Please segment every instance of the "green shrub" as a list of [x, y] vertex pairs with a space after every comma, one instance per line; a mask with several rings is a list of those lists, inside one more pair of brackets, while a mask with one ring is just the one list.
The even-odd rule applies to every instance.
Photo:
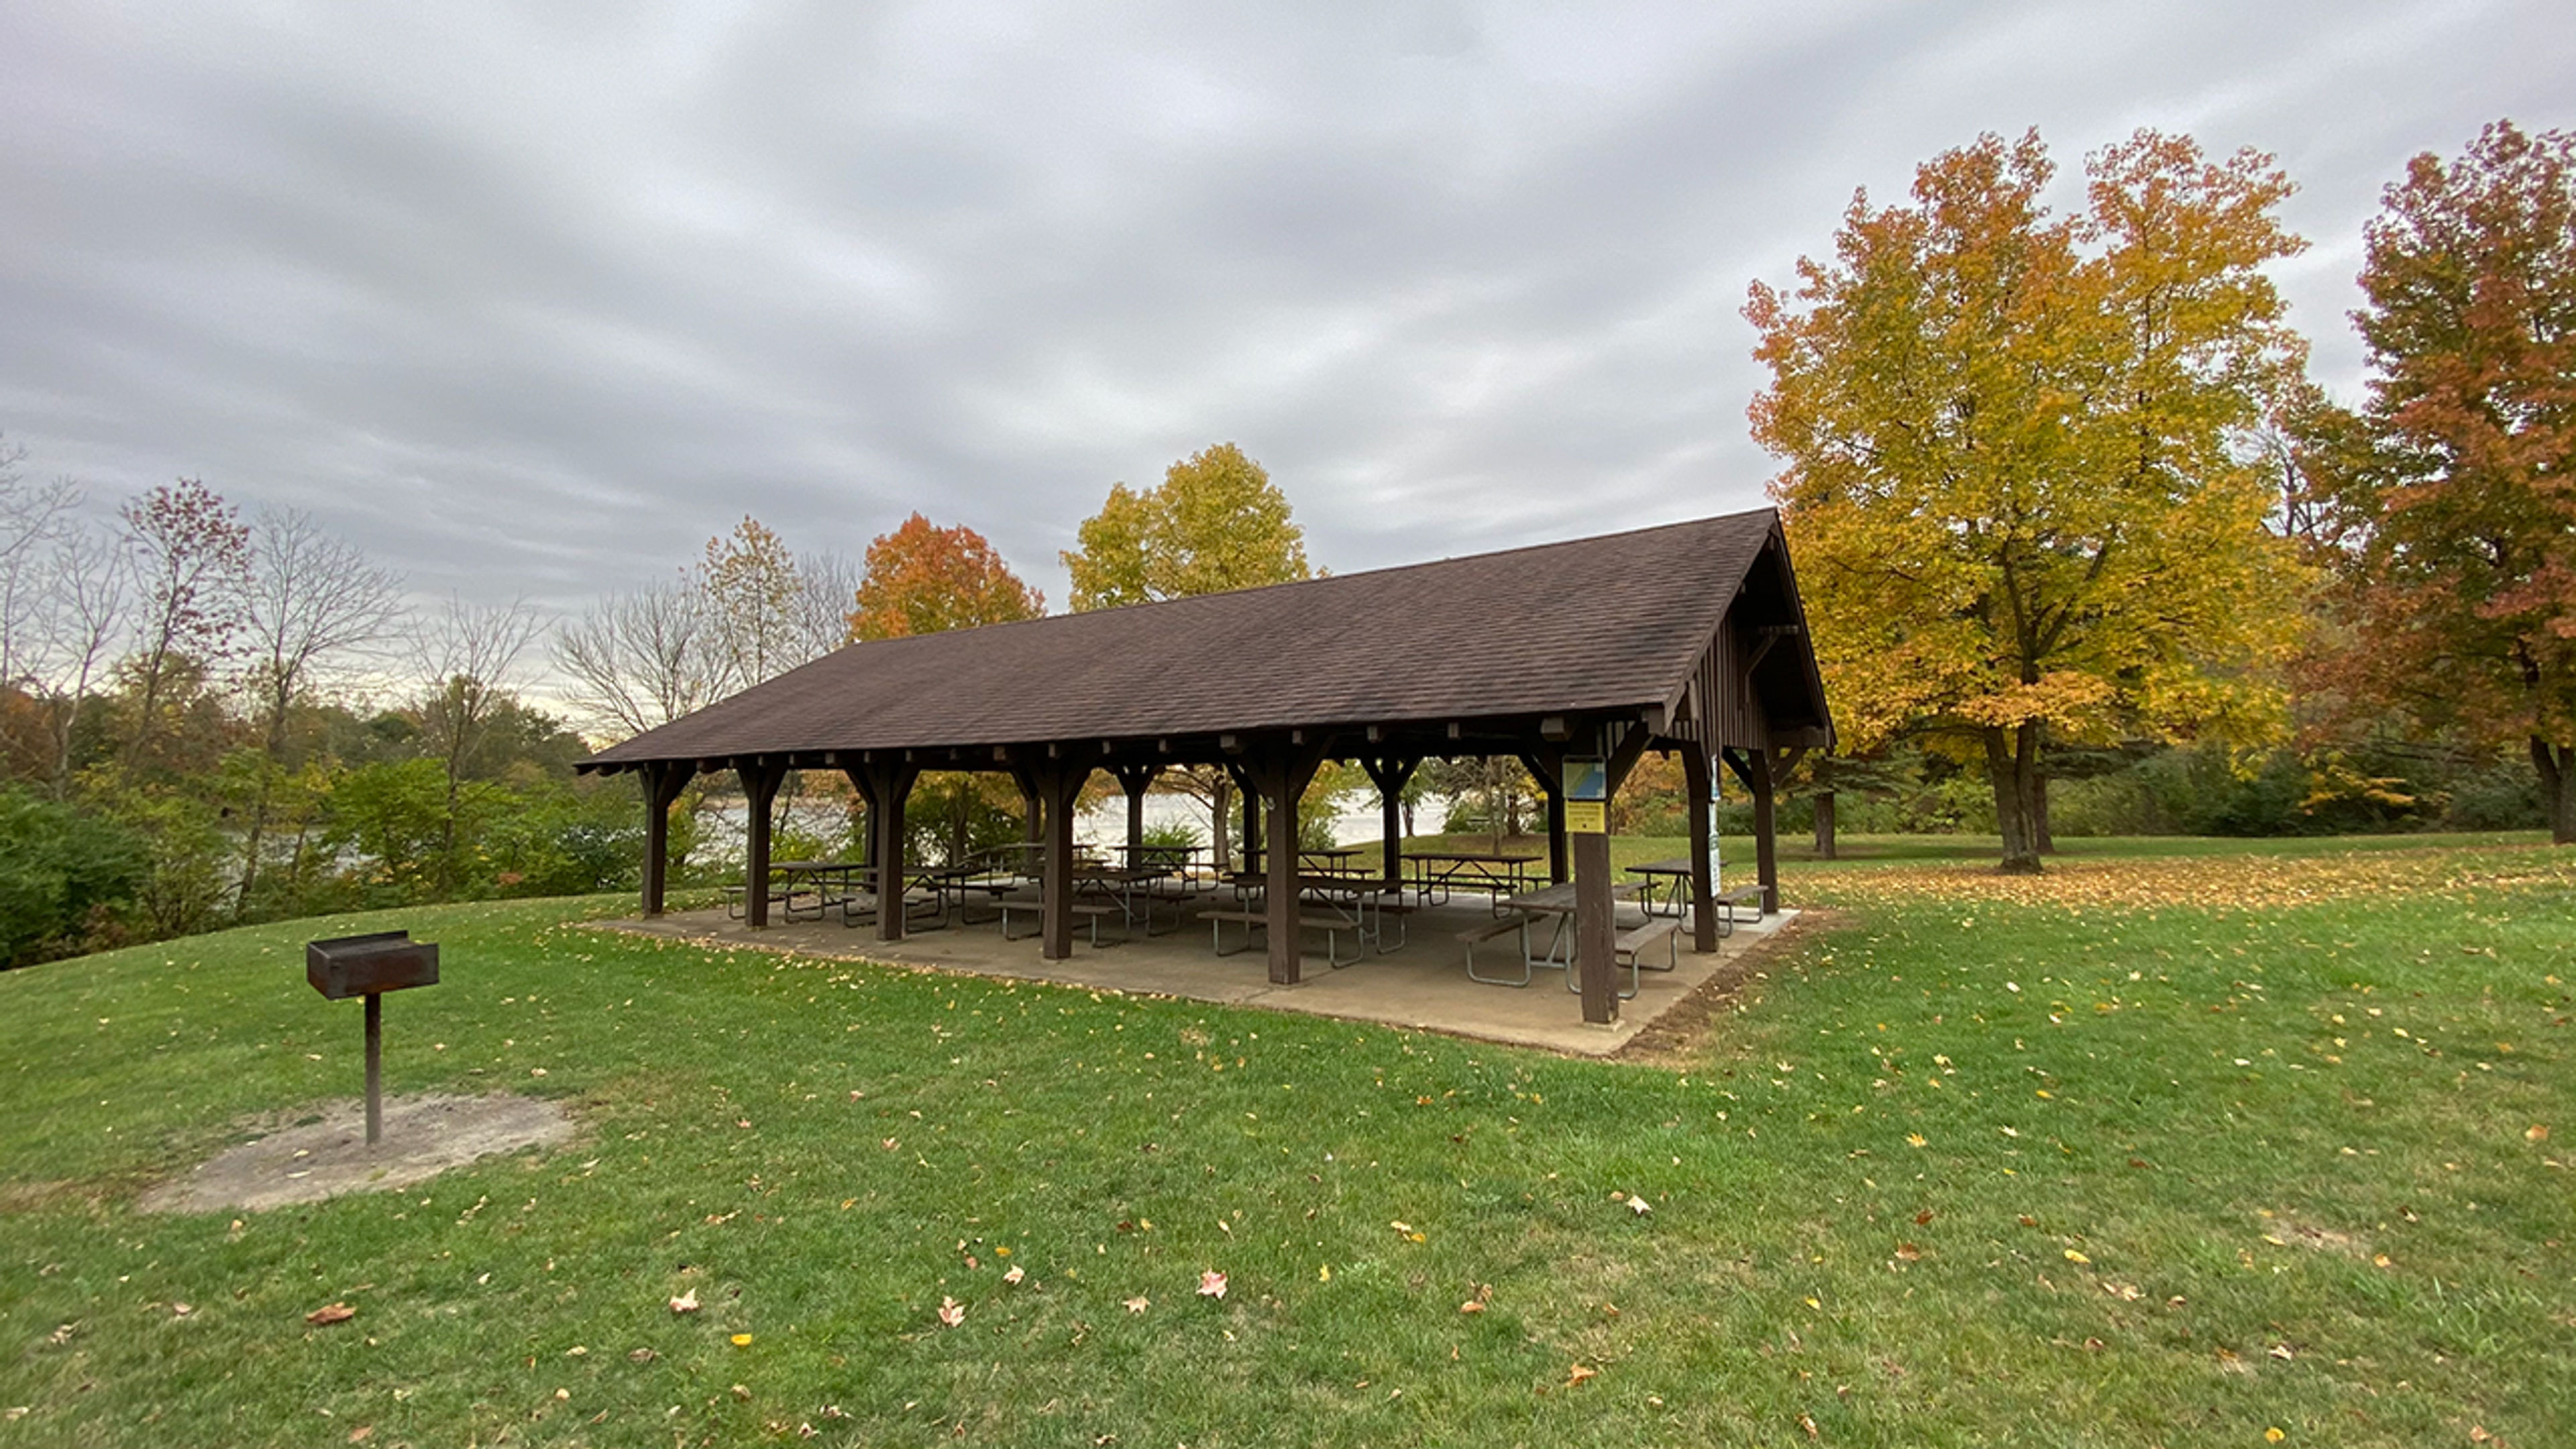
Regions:
[[128, 828], [65, 804], [11, 788], [0, 790], [0, 968], [89, 948], [97, 937], [110, 934], [116, 915], [131, 908], [152, 867], [146, 842]]

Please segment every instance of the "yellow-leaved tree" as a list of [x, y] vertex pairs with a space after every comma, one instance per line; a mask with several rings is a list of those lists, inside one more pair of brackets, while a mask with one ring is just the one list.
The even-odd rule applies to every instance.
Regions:
[[1079, 549], [1060, 555], [1072, 579], [1072, 608], [1085, 611], [1311, 578], [1300, 528], [1294, 523], [1288, 501], [1259, 464], [1230, 442], [1217, 444], [1170, 466], [1161, 485], [1139, 492], [1115, 483], [1101, 511], [1078, 527]]
[[2279, 667], [2299, 638], [2305, 577], [2292, 549], [2267, 526], [2277, 495], [2254, 439], [2298, 381], [2305, 355], [2263, 266], [2304, 249], [2275, 216], [2292, 185], [2258, 152], [2210, 161], [2190, 139], [2144, 132], [2087, 158], [2085, 209], [2054, 216], [2041, 200], [2055, 169], [2035, 131], [2012, 143], [1990, 134], [1919, 167], [1909, 204], [1878, 208], [1856, 195], [1827, 262], [1801, 258], [1794, 293], [1755, 284], [1746, 309], [1773, 381], [1750, 408], [1755, 437], [1787, 463], [1774, 482], [1846, 747], [1857, 753], [1914, 734], [1989, 771], [2008, 871], [2039, 870], [2043, 742], [2213, 738], [2251, 744], [2283, 728]]
[[[1078, 527], [1079, 549], [1060, 554], [1070, 577], [1073, 610], [1087, 611], [1301, 580], [1313, 577], [1289, 502], [1260, 464], [1227, 441], [1170, 465], [1162, 485], [1140, 491], [1115, 483], [1101, 510]], [[1232, 784], [1223, 770], [1201, 766], [1176, 772], [1174, 786], [1209, 805], [1216, 866], [1221, 872], [1231, 867]]]

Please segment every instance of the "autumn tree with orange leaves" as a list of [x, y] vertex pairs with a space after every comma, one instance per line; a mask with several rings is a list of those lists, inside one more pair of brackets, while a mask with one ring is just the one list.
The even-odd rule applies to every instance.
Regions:
[[967, 526], [936, 527], [917, 511], [891, 532], [875, 538], [867, 549], [849, 628], [852, 641], [885, 639], [1036, 618], [1044, 614], [1044, 597], [1017, 577], [985, 538]]
[[[967, 526], [936, 527], [917, 511], [894, 530], [873, 540], [865, 553], [853, 611], [847, 617], [852, 641], [888, 639], [1038, 618], [1044, 613], [1044, 597], [1014, 574], [986, 538]], [[917, 828], [932, 834], [948, 864], [962, 864], [979, 845], [1011, 837], [1008, 812], [1016, 793], [1005, 777], [990, 773], [928, 772], [916, 783], [912, 818]]]
[[2364, 700], [2395, 706], [2420, 724], [2527, 751], [2541, 784], [2553, 841], [2576, 844], [2576, 137], [2562, 131], [2527, 135], [2503, 120], [2488, 126], [2456, 162], [2422, 153], [2384, 194], [2384, 212], [2366, 227], [2365, 307], [2355, 314], [2372, 366], [2369, 399], [2358, 420], [2328, 414], [2309, 429], [2308, 465], [2320, 478], [2341, 563], [2350, 647], [2339, 653], [2342, 681]]
[[2148, 738], [2259, 741], [2283, 727], [2283, 692], [2272, 672], [2299, 636], [2301, 572], [2288, 545], [2265, 527], [2276, 494], [2250, 438], [2292, 388], [2305, 356], [2263, 267], [2304, 247], [2275, 215], [2292, 186], [2268, 158], [2249, 151], [2212, 161], [2188, 138], [2145, 132], [2087, 158], [2085, 209], [2056, 216], [2042, 203], [2055, 169], [2035, 131], [2011, 143], [1991, 134], [1919, 167], [1909, 203], [1879, 208], [1856, 196], [1826, 260], [1801, 259], [1793, 293], [1755, 284], [1746, 311], [1773, 379], [1750, 409], [1755, 437], [1787, 462], [1774, 484], [1847, 748], [1859, 753], [1908, 734], [1987, 767], [2007, 871], [2038, 870], [2042, 743]]

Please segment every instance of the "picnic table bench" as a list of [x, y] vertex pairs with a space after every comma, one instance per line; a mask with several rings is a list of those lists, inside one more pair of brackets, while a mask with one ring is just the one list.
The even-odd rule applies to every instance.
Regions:
[[[1267, 911], [1250, 909], [1201, 908], [1198, 918], [1211, 924], [1213, 954], [1222, 957], [1240, 953], [1251, 948], [1253, 932], [1270, 925]], [[1357, 918], [1321, 913], [1308, 913], [1301, 910], [1294, 921], [1298, 929], [1323, 932], [1327, 939], [1327, 964], [1337, 970], [1361, 959], [1357, 944], [1366, 941], [1367, 933]], [[1223, 925], [1229, 922], [1241, 923], [1245, 928], [1242, 944], [1230, 950], [1223, 946]], [[1338, 951], [1338, 936], [1345, 931], [1355, 936], [1355, 950], [1346, 960]]]
[[[1013, 892], [997, 896], [994, 903], [998, 909], [1002, 935], [1005, 940], [1022, 940], [1042, 933], [1045, 902], [1043, 892]], [[1077, 899], [1070, 904], [1070, 913], [1087, 920], [1089, 944], [1096, 948], [1102, 947], [1099, 930], [1101, 920], [1112, 915], [1124, 916], [1120, 906], [1103, 901]], [[1010, 925], [1013, 912], [1038, 915], [1040, 923], [1037, 930], [1014, 933]]]

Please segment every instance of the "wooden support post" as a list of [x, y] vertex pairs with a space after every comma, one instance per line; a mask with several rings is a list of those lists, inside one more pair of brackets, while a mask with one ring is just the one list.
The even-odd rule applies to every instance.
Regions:
[[863, 826], [859, 833], [860, 863], [864, 866], [873, 864], [876, 857], [877, 831], [880, 809], [874, 780], [868, 771], [859, 766], [844, 767], [844, 773], [861, 799], [864, 813]]
[[1836, 792], [1825, 789], [1814, 796], [1814, 852], [1819, 859], [1832, 860], [1837, 858], [1837, 827]]
[[1608, 1023], [1616, 1019], [1618, 1003], [1609, 843], [1607, 834], [1586, 832], [1572, 836], [1572, 860], [1576, 894], [1576, 961], [1585, 1022]]
[[1549, 845], [1550, 883], [1561, 884], [1572, 879], [1563, 795], [1563, 766], [1565, 752], [1562, 746], [1550, 744], [1524, 751], [1520, 758], [1545, 796]]
[[1242, 804], [1244, 838], [1243, 873], [1257, 873], [1262, 870], [1263, 844], [1262, 815], [1262, 790], [1248, 775], [1239, 781]]
[[1776, 766], [1769, 750], [1729, 748], [1722, 751], [1722, 759], [1744, 785], [1753, 801], [1757, 880], [1763, 889], [1765, 915], [1778, 910], [1775, 815], [1773, 783], [1776, 773], [1785, 773], [1804, 752], [1800, 749], [1784, 753], [1787, 764]]
[[[1617, 1018], [1616, 929], [1608, 832], [1585, 832], [1571, 836], [1572, 873], [1576, 897], [1576, 968], [1585, 1021], [1608, 1024]], [[1604, 760], [1605, 794], [1602, 808], [1605, 820], [1618, 789], [1642, 753], [1648, 734], [1642, 726], [1614, 723], [1604, 725], [1596, 747]], [[1563, 822], [1563, 751], [1555, 754], [1557, 821]]]
[[382, 994], [370, 991], [365, 997], [365, 1126], [366, 1142], [371, 1148], [380, 1142], [382, 1129], [381, 1080]]
[[1298, 798], [1303, 784], [1281, 785], [1268, 819], [1268, 848], [1265, 854], [1265, 901], [1268, 977], [1274, 984], [1295, 984], [1301, 979], [1302, 944], [1297, 923], [1300, 912], [1300, 888], [1298, 878]]
[[1757, 863], [1757, 878], [1763, 893], [1763, 910], [1766, 915], [1779, 910], [1778, 893], [1775, 794], [1771, 753], [1765, 749], [1748, 753], [1753, 777], [1750, 783], [1754, 812], [1754, 828]]
[[1704, 746], [1692, 742], [1681, 751], [1686, 792], [1689, 797], [1687, 816], [1690, 838], [1693, 950], [1705, 954], [1718, 950], [1715, 892], [1716, 874], [1712, 836], [1714, 770]]
[[752, 929], [765, 928], [769, 923], [769, 898], [767, 889], [770, 867], [772, 806], [785, 774], [785, 767], [753, 761], [737, 765], [737, 774], [747, 797], [747, 823], [745, 882], [745, 922]]
[[1135, 868], [1141, 864], [1144, 830], [1144, 800], [1147, 791], [1160, 772], [1160, 765], [1119, 765], [1114, 772], [1126, 796], [1127, 814], [1127, 866]]
[[648, 918], [665, 914], [670, 810], [695, 772], [694, 762], [668, 761], [645, 764], [641, 776], [647, 815], [647, 835], [641, 879], [642, 912]]
[[1382, 827], [1382, 853], [1380, 878], [1389, 881], [1402, 881], [1402, 793], [1422, 761], [1417, 757], [1382, 757], [1362, 760], [1363, 766], [1381, 795]]
[[870, 805], [871, 864], [876, 885], [878, 940], [891, 942], [904, 939], [907, 814], [908, 798], [920, 772], [917, 766], [906, 763], [883, 763], [864, 769]]
[[1282, 741], [1250, 759], [1246, 771], [1255, 789], [1245, 795], [1248, 812], [1257, 798], [1268, 796], [1267, 849], [1263, 856], [1268, 974], [1274, 984], [1295, 984], [1301, 979], [1302, 945], [1298, 922], [1301, 913], [1298, 848], [1299, 799], [1312, 781], [1324, 757], [1322, 744], [1292, 745]]
[[1042, 864], [1042, 910], [1041, 957], [1047, 960], [1063, 960], [1073, 955], [1074, 847], [1075, 802], [1091, 772], [1089, 766], [1054, 758], [1033, 766], [1020, 777], [1036, 802], [1046, 841]]

